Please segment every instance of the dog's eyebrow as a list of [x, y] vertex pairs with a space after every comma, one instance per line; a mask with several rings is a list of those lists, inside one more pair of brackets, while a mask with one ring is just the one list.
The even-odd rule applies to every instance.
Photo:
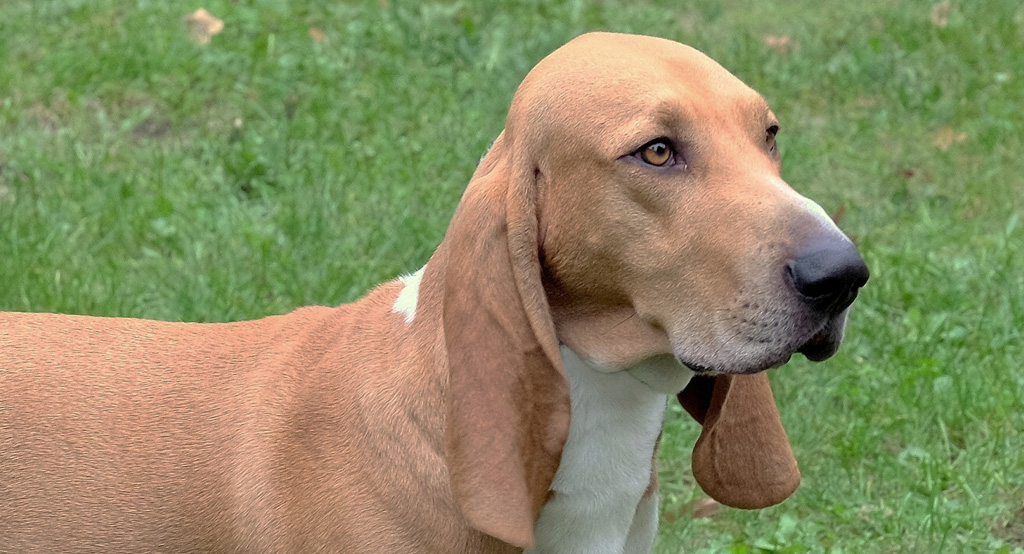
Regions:
[[611, 142], [616, 144], [617, 149], [631, 152], [645, 143], [657, 138], [664, 137], [681, 141], [685, 140], [685, 132], [697, 118], [697, 114], [676, 96], [651, 100], [646, 107], [640, 109], [622, 126], [625, 130], [617, 139]]
[[758, 98], [757, 103], [760, 105], [759, 108], [764, 114], [764, 119], [771, 124], [778, 125], [779, 122], [777, 117], [771, 108], [767, 100], [762, 96], [758, 93], [757, 98]]

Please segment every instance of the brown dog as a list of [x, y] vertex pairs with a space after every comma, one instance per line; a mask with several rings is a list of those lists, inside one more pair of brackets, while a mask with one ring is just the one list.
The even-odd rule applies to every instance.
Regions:
[[675, 393], [705, 429], [694, 450], [693, 471], [706, 492], [728, 505], [753, 508], [779, 503], [795, 489], [800, 478], [762, 370], [782, 365], [795, 351], [823, 360], [839, 346], [849, 305], [869, 274], [854, 246], [813, 203], [792, 191], [780, 177], [776, 119], [761, 97], [703, 54], [665, 39], [588, 33], [550, 55], [529, 74], [514, 97], [505, 129], [479, 165], [439, 248], [420, 272], [381, 285], [359, 302], [334, 308], [312, 307], [260, 320], [227, 324], [195, 324], [43, 314], [0, 314], [0, 552], [478, 553], [483, 552], [649, 552], [656, 534], [658, 507], [653, 459], [668, 396]]

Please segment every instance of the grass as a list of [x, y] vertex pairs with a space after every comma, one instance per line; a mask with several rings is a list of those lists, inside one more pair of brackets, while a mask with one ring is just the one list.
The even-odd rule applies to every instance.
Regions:
[[833, 212], [844, 211], [842, 225], [858, 242], [874, 274], [853, 312], [847, 341], [838, 356], [819, 366], [798, 359], [773, 375], [778, 403], [805, 478], [797, 494], [780, 506], [756, 512], [723, 509], [715, 518], [691, 518], [693, 502], [701, 497], [689, 473], [689, 452], [698, 430], [678, 409], [671, 409], [661, 456], [663, 519], [657, 552], [1024, 552], [1024, 185], [1024, 55], [1024, 7], [1012, 0], [982, 2], [794, 1], [781, 6], [749, 1], [555, 1], [470, 2], [211, 0], [202, 6], [226, 22], [207, 47], [192, 44], [180, 18], [200, 6], [190, 1], [6, 0], [0, 11], [0, 308], [207, 321], [261, 317], [310, 303], [335, 304], [356, 299], [373, 284], [421, 266], [437, 243], [479, 156], [500, 130], [514, 88], [536, 60], [583, 30], [606, 29], [659, 35], [689, 43], [710, 54], [768, 97], [781, 120], [786, 180]]

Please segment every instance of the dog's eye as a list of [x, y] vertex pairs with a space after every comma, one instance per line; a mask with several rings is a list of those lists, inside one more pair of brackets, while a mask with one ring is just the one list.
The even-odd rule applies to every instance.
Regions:
[[780, 129], [778, 125], [772, 125], [766, 129], [766, 143], [769, 147], [771, 154], [777, 154], [778, 148], [776, 140], [776, 136]]
[[669, 163], [674, 158], [674, 152], [672, 148], [666, 140], [658, 139], [647, 144], [640, 149], [637, 153], [644, 162], [651, 165], [661, 167]]

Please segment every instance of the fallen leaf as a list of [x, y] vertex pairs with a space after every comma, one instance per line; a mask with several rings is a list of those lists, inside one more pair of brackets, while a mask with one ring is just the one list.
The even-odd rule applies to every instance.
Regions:
[[222, 31], [224, 27], [223, 21], [214, 16], [204, 9], [199, 9], [183, 18], [189, 27], [192, 40], [198, 44], [202, 45], [206, 45], [210, 43], [212, 37]]
[[298, 96], [294, 94], [289, 94], [285, 99], [284, 103], [285, 115], [288, 120], [292, 120], [295, 114], [299, 100]]
[[716, 517], [719, 513], [721, 506], [721, 504], [710, 498], [703, 498], [698, 500], [694, 504], [694, 514], [693, 516], [695, 519], [710, 518]]
[[1014, 515], [993, 525], [992, 530], [992, 535], [998, 538], [1009, 541], [1011, 545], [1016, 543], [1019, 544], [1024, 544], [1024, 509], [1021, 509]]
[[860, 108], [870, 109], [876, 108], [879, 104], [878, 98], [869, 96], [861, 96], [854, 100], [854, 105]]
[[136, 138], [145, 139], [158, 139], [164, 136], [171, 130], [171, 125], [169, 121], [154, 117], [147, 117], [138, 124], [132, 129], [132, 133]]
[[310, 38], [316, 43], [321, 43], [325, 41], [327, 37], [326, 33], [322, 30], [318, 28], [310, 27], [308, 31]]
[[933, 25], [940, 28], [947, 28], [949, 21], [949, 16], [952, 9], [952, 5], [950, 0], [945, 0], [933, 6], [929, 18]]
[[709, 497], [704, 497], [680, 506], [674, 509], [667, 509], [663, 512], [662, 517], [663, 521], [670, 524], [680, 520], [685, 520], [717, 517], [721, 508], [721, 504]]
[[764, 37], [764, 43], [769, 48], [776, 51], [786, 53], [794, 52], [799, 50], [799, 44], [788, 35], [769, 35]]
[[962, 132], [958, 133], [951, 127], [947, 126], [939, 129], [933, 137], [932, 145], [943, 151], [946, 151], [954, 145], [964, 142], [967, 138], [967, 134]]
[[916, 183], [930, 183], [934, 182], [934, 178], [932, 174], [925, 169], [913, 167], [907, 167], [896, 170], [896, 176], [909, 182]]
[[845, 215], [846, 209], [845, 203], [841, 203], [834, 213], [831, 214], [831, 218], [835, 224], [840, 225]]

